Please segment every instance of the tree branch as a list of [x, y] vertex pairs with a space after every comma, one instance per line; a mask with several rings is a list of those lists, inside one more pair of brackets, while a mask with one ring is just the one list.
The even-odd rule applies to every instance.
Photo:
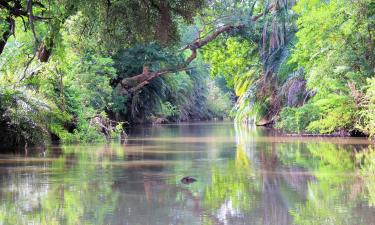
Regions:
[[[26, 24], [23, 17], [27, 17], [29, 21], [29, 25], [34, 37], [36, 44], [38, 41], [35, 30], [34, 25], [34, 21], [39, 20], [48, 20], [53, 18], [46, 17], [33, 15], [32, 5], [34, 4], [39, 7], [44, 8], [46, 7], [40, 2], [38, 1], [27, 0], [27, 6], [26, 11], [23, 7], [20, 1], [14, 1], [0, 0], [0, 10], [4, 9], [8, 11], [7, 13], [8, 15], [6, 19], [7, 25], [6, 29], [2, 33], [0, 37], [0, 56], [3, 51], [9, 37], [14, 34], [15, 28], [15, 24], [14, 17], [21, 17], [24, 25], [25, 31], [27, 30]], [[13, 2], [13, 5], [10, 5], [9, 2]]]
[[23, 10], [21, 5], [19, 4], [15, 4], [15, 5], [13, 8], [7, 1], [3, 0], [0, 0], [0, 8], [7, 9], [11, 15], [16, 16], [28, 16], [28, 15], [27, 11]]
[[[247, 26], [244, 24], [239, 24], [237, 25], [225, 25], [218, 28], [212, 33], [204, 37], [199, 37], [190, 44], [184, 47], [181, 51], [190, 50], [191, 52], [190, 56], [182, 63], [178, 65], [173, 68], [168, 68], [153, 72], [149, 72], [145, 66], [142, 73], [134, 76], [125, 78], [121, 80], [117, 86], [121, 93], [129, 94], [139, 90], [150, 83], [151, 80], [155, 78], [166, 74], [173, 73], [180, 71], [187, 70], [188, 65], [197, 57], [197, 51], [201, 48], [217, 38], [220, 35], [227, 32], [238, 29], [243, 29]], [[265, 10], [265, 11], [256, 15], [251, 18], [251, 22], [256, 22], [268, 12], [274, 9], [274, 4], [270, 4]]]
[[29, 22], [30, 28], [33, 34], [34, 40], [35, 49], [37, 48], [39, 41], [36, 34], [34, 26], [34, 22], [33, 9], [33, 4], [32, 0], [28, 0], [27, 3], [27, 9], [29, 16]]

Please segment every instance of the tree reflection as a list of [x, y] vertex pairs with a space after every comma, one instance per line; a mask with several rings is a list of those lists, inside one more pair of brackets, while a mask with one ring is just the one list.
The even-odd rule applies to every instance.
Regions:
[[[153, 135], [161, 138], [131, 140], [125, 145], [81, 146], [68, 146], [48, 151], [45, 158], [1, 157], [0, 164], [6, 169], [0, 171], [0, 224], [281, 224], [372, 224], [375, 219], [375, 153], [373, 146], [336, 142], [329, 142], [333, 139], [311, 139], [274, 137], [262, 130], [239, 126], [229, 129], [225, 126], [207, 127], [179, 128], [175, 126], [172, 133], [164, 127], [159, 134], [155, 129]], [[180, 178], [187, 175], [195, 177], [198, 181], [189, 185], [181, 184]]]
[[251, 221], [255, 224], [370, 224], [375, 220], [374, 212], [375, 174], [375, 154], [371, 147], [346, 144], [334, 144], [322, 141], [313, 142], [291, 141], [286, 143], [276, 142], [266, 142], [261, 139], [257, 140], [256, 135], [237, 126], [237, 147], [235, 157], [224, 164], [219, 165], [214, 163], [211, 167], [211, 182], [204, 187], [204, 207], [214, 212], [216, 216], [222, 223], [229, 224]]
[[[38, 167], [43, 166], [47, 167], [45, 171], [25, 174], [19, 173], [12, 174], [12, 178], [8, 180], [8, 187], [16, 187], [17, 190], [6, 192], [1, 192], [1, 196], [2, 202], [0, 206], [0, 224], [7, 224], [105, 224], [105, 215], [114, 211], [117, 203], [118, 194], [112, 191], [111, 187], [113, 183], [111, 174], [103, 171], [97, 164], [99, 158], [104, 161], [106, 157], [102, 155], [98, 156], [95, 151], [88, 151], [83, 148], [75, 147], [62, 147], [62, 154], [48, 165], [33, 165]], [[56, 174], [56, 176], [48, 176], [52, 174]]]

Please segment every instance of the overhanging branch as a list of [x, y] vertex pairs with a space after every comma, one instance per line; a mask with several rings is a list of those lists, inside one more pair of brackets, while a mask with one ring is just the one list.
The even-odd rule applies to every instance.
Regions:
[[[217, 38], [220, 35], [227, 32], [238, 29], [243, 29], [247, 26], [244, 24], [239, 24], [237, 25], [225, 25], [218, 28], [212, 33], [206, 36], [201, 38], [199, 37], [191, 43], [183, 48], [182, 51], [189, 50], [191, 51], [190, 56], [182, 63], [172, 68], [163, 69], [158, 71], [152, 72], [148, 71], [148, 67], [144, 67], [143, 72], [139, 74], [132, 77], [125, 78], [120, 81], [117, 87], [121, 93], [132, 93], [139, 90], [143, 87], [147, 85], [151, 80], [155, 78], [166, 74], [173, 73], [180, 71], [186, 70], [189, 65], [197, 56], [197, 51], [201, 48]], [[275, 8], [273, 4], [272, 4], [267, 7], [265, 11], [251, 18], [251, 21], [254, 22], [258, 21], [264, 15]]]
[[[21, 18], [24, 24], [25, 30], [26, 32], [26, 27], [25, 18], [28, 18], [30, 28], [32, 31], [36, 43], [38, 43], [36, 33], [35, 34], [34, 22], [40, 20], [48, 20], [53, 18], [35, 15], [33, 13], [33, 6], [42, 8], [46, 8], [41, 2], [37, 1], [27, 0], [27, 5], [26, 10], [22, 5], [20, 1], [14, 1], [0, 0], [0, 10], [6, 10], [7, 17], [6, 20], [7, 25], [0, 37], [0, 56], [3, 51], [8, 39], [13, 33], [14, 36], [15, 24], [15, 18]], [[13, 1], [13, 4], [8, 3]]]

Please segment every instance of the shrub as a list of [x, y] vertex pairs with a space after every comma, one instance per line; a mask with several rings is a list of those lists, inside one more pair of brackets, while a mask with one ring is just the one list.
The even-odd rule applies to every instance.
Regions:
[[[47, 99], [42, 95], [33, 91], [20, 86], [14, 86], [10, 88], [0, 85], [0, 129], [2, 133], [0, 138], [0, 142], [9, 145], [31, 144], [36, 145], [43, 145], [49, 140], [50, 128], [55, 128], [60, 127], [70, 117], [60, 111], [59, 111], [55, 104]], [[60, 133], [67, 133], [60, 130]]]
[[160, 116], [169, 119], [179, 116], [180, 112], [177, 106], [172, 105], [170, 102], [166, 101], [161, 103], [160, 106], [159, 112], [157, 113], [159, 117]]
[[319, 119], [320, 112], [318, 107], [314, 106], [314, 105], [310, 103], [302, 106], [298, 108], [294, 107], [284, 107], [280, 113], [276, 126], [288, 132], [298, 132], [298, 133], [307, 131], [306, 127], [307, 128], [311, 122], [316, 120]]
[[356, 108], [354, 101], [351, 97], [343, 95], [331, 94], [326, 97], [326, 98], [318, 100], [313, 103], [315, 106], [319, 108], [321, 118], [317, 120], [313, 121], [308, 125], [307, 130], [311, 132], [318, 132], [323, 134], [328, 133], [332, 133], [336, 131], [353, 129], [355, 108]]
[[372, 138], [375, 136], [375, 78], [372, 78], [367, 80], [368, 84], [365, 95], [363, 99], [363, 107], [358, 113], [358, 120], [356, 128], [368, 135]]

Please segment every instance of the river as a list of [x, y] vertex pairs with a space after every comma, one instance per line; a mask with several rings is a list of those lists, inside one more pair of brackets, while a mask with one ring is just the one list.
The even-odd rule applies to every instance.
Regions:
[[[202, 224], [273, 224], [277, 225], [296, 224], [375, 224], [375, 148], [364, 138], [328, 138], [280, 137], [265, 129], [235, 125], [231, 123], [194, 123], [192, 124], [164, 125], [132, 129], [126, 143], [119, 143], [88, 145], [52, 146], [46, 150], [38, 149], [30, 150], [27, 156], [22, 153], [0, 155], [0, 224], [127, 224], [131, 225]], [[198, 181], [188, 184], [180, 183], [184, 176], [191, 176]]]

